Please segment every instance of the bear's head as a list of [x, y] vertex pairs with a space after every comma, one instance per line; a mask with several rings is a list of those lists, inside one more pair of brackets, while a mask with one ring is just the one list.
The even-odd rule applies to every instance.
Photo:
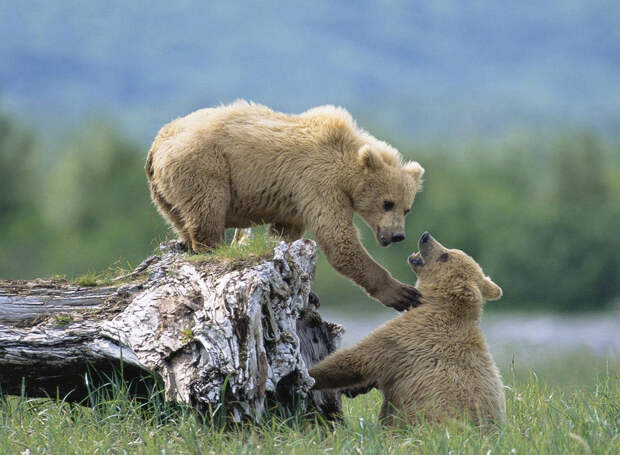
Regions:
[[408, 259], [410, 266], [418, 278], [417, 287], [424, 296], [452, 302], [459, 304], [480, 304], [485, 300], [496, 300], [502, 296], [502, 289], [484, 274], [480, 266], [469, 256], [459, 249], [448, 249], [432, 237], [429, 233], [425, 232], [420, 238], [418, 244], [419, 252], [412, 254]]
[[421, 188], [422, 178], [425, 171], [419, 163], [412, 161], [402, 164], [398, 153], [389, 145], [379, 141], [363, 145], [358, 151], [359, 171], [355, 187], [352, 196], [354, 210], [367, 222], [372, 229], [379, 244], [385, 247], [391, 244], [405, 239], [405, 218], [410, 211], [416, 194]]

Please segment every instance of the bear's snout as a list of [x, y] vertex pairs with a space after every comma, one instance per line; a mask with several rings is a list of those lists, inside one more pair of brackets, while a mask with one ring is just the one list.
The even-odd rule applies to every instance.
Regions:
[[405, 238], [405, 233], [402, 231], [393, 232], [389, 229], [381, 230], [383, 229], [378, 229], [377, 234], [377, 240], [381, 246], [385, 247], [391, 244], [391, 243], [403, 241]]
[[424, 261], [420, 253], [419, 252], [413, 254], [409, 256], [408, 260], [411, 265], [417, 267], [423, 266], [424, 265]]
[[420, 253], [423, 257], [427, 258], [431, 255], [436, 243], [435, 239], [432, 237], [428, 231], [425, 231], [420, 237], [418, 241], [418, 246]]
[[400, 232], [392, 235], [392, 242], [399, 242], [404, 240], [405, 238], [405, 234], [401, 232]]

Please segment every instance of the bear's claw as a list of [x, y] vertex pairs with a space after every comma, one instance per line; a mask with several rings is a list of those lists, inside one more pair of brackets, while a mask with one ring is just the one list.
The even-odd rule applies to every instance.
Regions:
[[389, 306], [400, 312], [408, 310], [416, 307], [420, 305], [420, 299], [421, 295], [417, 289], [413, 287], [409, 286], [402, 286], [399, 290], [399, 294], [395, 301], [391, 304]]

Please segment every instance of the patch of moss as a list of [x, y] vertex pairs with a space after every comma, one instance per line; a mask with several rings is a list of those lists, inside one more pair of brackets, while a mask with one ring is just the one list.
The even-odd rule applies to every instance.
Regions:
[[90, 271], [72, 280], [72, 283], [82, 286], [88, 287], [103, 286], [108, 286], [114, 284], [120, 284], [133, 281], [136, 281], [144, 278], [148, 275], [146, 271], [137, 275], [127, 277], [123, 279], [117, 280], [114, 278], [130, 274], [135, 269], [128, 263], [121, 265], [118, 261], [117, 263], [109, 267], [105, 270], [101, 272]]
[[50, 280], [55, 281], [64, 282], [62, 281], [67, 281], [67, 279], [66, 275], [62, 274], [57, 274], [50, 277]]
[[185, 329], [181, 331], [181, 339], [183, 343], [187, 343], [191, 342], [194, 338], [194, 334], [192, 329]]
[[98, 284], [98, 274], [94, 272], [91, 271], [84, 274], [78, 277], [74, 280], [75, 284], [82, 286], [97, 286]]
[[70, 315], [60, 313], [62, 314], [55, 314], [54, 317], [55, 321], [58, 326], [64, 326], [68, 325], [71, 321], [72, 319]]
[[212, 251], [204, 253], [194, 254], [187, 254], [187, 261], [197, 263], [219, 260], [233, 265], [244, 265], [262, 259], [270, 257], [273, 253], [274, 248], [280, 243], [281, 239], [260, 231], [254, 233], [253, 237], [249, 242], [240, 244], [236, 243], [221, 245]]

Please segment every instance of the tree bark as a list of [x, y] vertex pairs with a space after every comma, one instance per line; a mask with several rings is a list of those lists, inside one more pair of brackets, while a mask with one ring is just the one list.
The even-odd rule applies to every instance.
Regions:
[[309, 367], [337, 348], [343, 329], [339, 325], [323, 321], [317, 311], [320, 302], [310, 291], [316, 260], [316, 243], [304, 239], [288, 244], [283, 242], [275, 248], [271, 257], [228, 262], [207, 256], [188, 256], [173, 242], [162, 244], [162, 255], [148, 258], [136, 272], [120, 278], [133, 280], [119, 285], [87, 287], [56, 280], [14, 281], [0, 282], [0, 386], [3, 393], [58, 397], [71, 401], [83, 401], [92, 389], [93, 370], [102, 378], [119, 372], [134, 385], [137, 394], [149, 384], [138, 379], [162, 378], [167, 399], [188, 404], [205, 413], [211, 412], [224, 402], [229, 417], [236, 421], [260, 418], [268, 405], [289, 409], [317, 410], [330, 419], [341, 413], [340, 395], [335, 392], [311, 392], [313, 381], [307, 372]]

